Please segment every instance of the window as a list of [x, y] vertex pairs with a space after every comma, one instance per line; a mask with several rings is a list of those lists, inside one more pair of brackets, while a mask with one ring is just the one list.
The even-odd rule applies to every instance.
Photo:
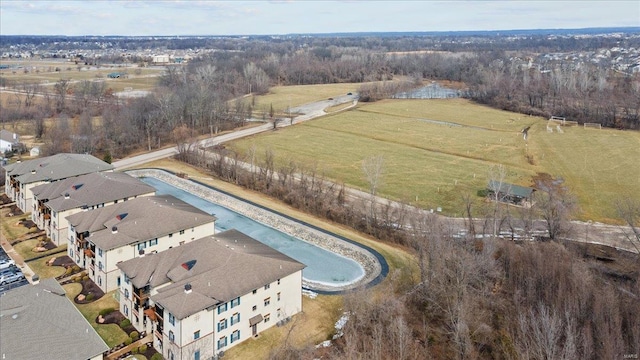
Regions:
[[269, 305], [270, 303], [270, 298], [266, 298], [265, 300], [264, 298], [264, 305], [265, 307]]
[[195, 331], [194, 334], [194, 340], [198, 339], [200, 336], [200, 331], [198, 330], [199, 331]]
[[266, 284], [264, 287], [265, 291], [266, 290], [270, 288], [270, 284]]
[[74, 253], [73, 249], [69, 249], [70, 253], [69, 257], [70, 256], [72, 259], [74, 254]]
[[225, 311], [227, 310], [227, 303], [224, 304], [220, 305], [219, 305], [217, 309], [218, 309], [217, 313], [220, 314]]
[[138, 251], [142, 250], [146, 248], [146, 242], [141, 242], [143, 243], [139, 243], [137, 246]]
[[268, 323], [270, 320], [270, 314], [266, 314], [264, 317], [264, 323]]
[[227, 328], [227, 319], [223, 319], [218, 322], [217, 330], [220, 331], [221, 331]]
[[98, 262], [98, 267], [101, 272], [103, 269], [103, 265], [101, 261]]
[[194, 360], [200, 360], [200, 350], [198, 350], [194, 352]]
[[233, 307], [238, 306], [240, 305], [240, 297], [237, 298], [232, 300], [231, 303], [231, 308], [235, 308]]
[[124, 305], [124, 312], [125, 316], [128, 316], [129, 314], [129, 310], [127, 305]]
[[126, 284], [129, 284], [130, 282], [130, 281], [127, 275], [125, 273], [124, 275], [124, 279]]
[[252, 294], [256, 294], [257, 293], [257, 289], [254, 289], [252, 292]]
[[222, 337], [218, 340], [217, 345], [217, 349], [219, 350], [223, 348], [227, 345], [227, 339], [226, 337]]
[[121, 279], [118, 275], [117, 280], [117, 286], [120, 287], [121, 285]]
[[149, 246], [152, 246], [157, 245], [158, 241], [158, 239], [156, 238], [149, 241]]
[[235, 313], [231, 318], [231, 325], [233, 325], [240, 322], [240, 313]]
[[240, 332], [238, 329], [231, 334], [231, 343], [235, 342], [233, 341], [238, 341], [240, 338]]
[[173, 332], [173, 331], [170, 330], [169, 333], [169, 339], [171, 342], [175, 342], [175, 336]]
[[182, 235], [185, 233], [185, 230], [180, 230], [179, 234]]
[[170, 324], [175, 326], [175, 316], [173, 316], [170, 312], [169, 315], [169, 322]]
[[277, 285], [280, 285], [280, 279], [277, 279]]
[[252, 307], [252, 311], [256, 311], [257, 309], [257, 305], [255, 305]]
[[281, 299], [281, 294], [279, 291], [277, 294], [277, 301], [280, 301]]
[[124, 291], [124, 295], [127, 300], [129, 297], [129, 289], [125, 289]]
[[169, 360], [175, 360], [173, 352], [170, 350], [168, 350], [168, 353], [169, 357], [168, 355]]
[[102, 286], [102, 280], [101, 276], [98, 276], [98, 285], [101, 286]]
[[98, 256], [101, 256], [102, 258], [103, 254], [103, 250], [100, 248], [98, 248]]

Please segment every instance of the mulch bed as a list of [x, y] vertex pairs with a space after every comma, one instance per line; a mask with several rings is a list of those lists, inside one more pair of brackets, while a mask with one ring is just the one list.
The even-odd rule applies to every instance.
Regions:
[[0, 205], [8, 204], [13, 202], [7, 195], [3, 193], [4, 194], [0, 194]]
[[47, 265], [54, 266], [62, 266], [66, 268], [67, 267], [71, 266], [76, 265], [74, 261], [69, 257], [69, 256], [66, 255], [58, 257], [52, 258], [53, 260]]
[[37, 226], [32, 220], [26, 219], [21, 221], [20, 220], [19, 224], [22, 225], [28, 229], [37, 228]]
[[[122, 321], [127, 318], [119, 311], [116, 310], [104, 316], [102, 322], [100, 322], [100, 314], [94, 321], [98, 324], [115, 324], [119, 326]], [[130, 325], [122, 329], [128, 336], [133, 331], [137, 331], [133, 325]]]
[[[97, 284], [95, 284], [92, 280], [88, 279], [89, 280], [83, 280], [79, 283], [82, 285], [82, 289], [81, 293], [76, 296], [74, 300], [77, 304], [87, 304], [97, 300], [104, 296], [104, 293]], [[86, 298], [89, 294], [93, 294], [93, 300], [86, 300]]]
[[7, 215], [7, 217], [19, 216], [24, 214], [17, 205], [13, 205], [10, 207], [10, 211]]

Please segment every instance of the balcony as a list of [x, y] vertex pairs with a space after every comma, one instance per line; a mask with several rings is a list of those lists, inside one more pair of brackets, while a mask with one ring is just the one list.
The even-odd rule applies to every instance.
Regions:
[[84, 249], [84, 252], [85, 256], [89, 257], [90, 258], [95, 258], [95, 253], [90, 249]]
[[148, 299], [150, 294], [150, 290], [146, 286], [145, 288], [137, 289], [134, 288], [133, 294], [140, 304], [142, 304]]

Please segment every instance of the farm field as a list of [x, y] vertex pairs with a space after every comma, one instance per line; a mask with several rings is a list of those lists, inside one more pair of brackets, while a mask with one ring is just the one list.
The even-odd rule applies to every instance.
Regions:
[[274, 110], [280, 112], [286, 111], [287, 107], [293, 107], [313, 102], [327, 99], [331, 97], [347, 94], [349, 92], [354, 92], [363, 84], [355, 83], [341, 83], [337, 84], [306, 85], [288, 86], [277, 86], [272, 88], [268, 94], [256, 96], [254, 110], [263, 110], [268, 111], [272, 103]]
[[[355, 109], [250, 138], [237, 141], [228, 146], [242, 152], [255, 145], [261, 155], [268, 148], [275, 153], [276, 161], [286, 162], [291, 159], [308, 167], [314, 166], [329, 178], [366, 191], [368, 186], [362, 171], [362, 160], [372, 156], [381, 155], [385, 158], [380, 195], [426, 208], [442, 207], [444, 213], [460, 216], [463, 203], [462, 194], [474, 194], [486, 187], [490, 166], [504, 163], [508, 172], [506, 181], [525, 186], [532, 186], [532, 177], [539, 173], [547, 173], [562, 178], [577, 197], [580, 205], [579, 218], [597, 221], [615, 221], [614, 199], [618, 196], [640, 193], [640, 168], [636, 165], [640, 157], [640, 133], [605, 129], [585, 129], [581, 127], [563, 127], [561, 134], [554, 128], [548, 133], [546, 119], [497, 110], [460, 99], [441, 100], [387, 100], [371, 104], [361, 104]], [[520, 131], [530, 125], [528, 142], [524, 141]]]

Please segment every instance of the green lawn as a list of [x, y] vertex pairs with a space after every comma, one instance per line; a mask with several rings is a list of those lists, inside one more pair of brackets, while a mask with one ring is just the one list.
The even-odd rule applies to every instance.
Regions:
[[61, 266], [51, 266], [45, 265], [51, 258], [66, 255], [61, 253], [62, 254], [57, 254], [48, 256], [44, 258], [32, 261], [28, 263], [29, 268], [42, 279], [50, 278], [54, 278], [61, 275], [65, 273], [65, 268]]
[[[507, 181], [520, 185], [530, 186], [535, 173], [547, 173], [563, 177], [570, 189], [576, 193], [581, 207], [580, 218], [609, 222], [614, 216], [613, 199], [620, 194], [640, 194], [640, 167], [636, 164], [640, 156], [640, 133], [604, 129], [600, 130], [564, 127], [564, 133], [547, 133], [545, 119], [497, 110], [461, 99], [447, 100], [387, 100], [371, 104], [361, 104], [355, 109], [328, 116], [291, 127], [234, 142], [229, 146], [243, 152], [255, 144], [260, 155], [269, 147], [281, 162], [291, 159], [307, 166], [317, 166], [318, 171], [333, 179], [364, 190], [369, 188], [362, 171], [363, 159], [377, 155], [384, 156], [384, 170], [379, 193], [384, 196], [426, 208], [442, 207], [445, 213], [460, 216], [465, 192], [475, 194], [487, 185], [489, 168], [497, 163], [506, 165], [508, 172]], [[530, 126], [528, 145], [520, 132], [525, 126]], [[527, 155], [534, 159], [533, 164], [528, 162]]]
[[[100, 310], [107, 308], [119, 309], [119, 304], [114, 297], [115, 290], [105, 294], [101, 299], [88, 304], [74, 304], [106, 343], [110, 348], [125, 341], [128, 336], [117, 324], [98, 324], [94, 321], [98, 316]], [[76, 283], [72, 283], [63, 286], [69, 298], [73, 302], [74, 297], [78, 295], [82, 289], [81, 285]]]
[[36, 252], [32, 251], [38, 244], [41, 241], [37, 239], [33, 239], [31, 240], [27, 240], [13, 245], [14, 249], [22, 256], [24, 260], [28, 260], [34, 258], [38, 256], [46, 255], [55, 253], [61, 250], [66, 250], [67, 246], [66, 244], [62, 245], [50, 250], [43, 252]]

